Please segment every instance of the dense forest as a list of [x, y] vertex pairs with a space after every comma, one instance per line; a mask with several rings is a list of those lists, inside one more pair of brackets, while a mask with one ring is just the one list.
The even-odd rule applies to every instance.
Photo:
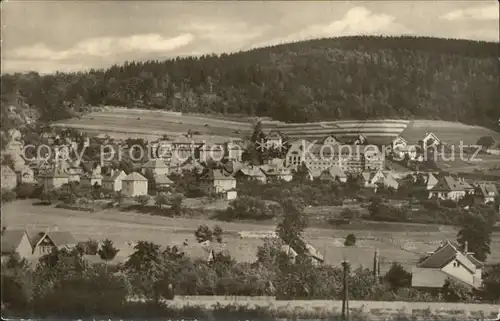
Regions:
[[[187, 112], [265, 116], [288, 122], [347, 119], [390, 118], [440, 119], [497, 128], [497, 120], [500, 114], [499, 70], [498, 66], [499, 48], [497, 43], [432, 38], [359, 36], [305, 41], [257, 49], [246, 52], [198, 57], [178, 58], [162, 61], [126, 62], [122, 65], [115, 65], [105, 70], [91, 70], [79, 73], [59, 73], [42, 76], [36, 73], [1, 75], [2, 116], [9, 112], [6, 106], [17, 106], [17, 114], [35, 111], [42, 121], [51, 121], [73, 116], [87, 105], [117, 105], [142, 108], [156, 108]], [[23, 120], [12, 117], [3, 117], [2, 127], [16, 125]]]

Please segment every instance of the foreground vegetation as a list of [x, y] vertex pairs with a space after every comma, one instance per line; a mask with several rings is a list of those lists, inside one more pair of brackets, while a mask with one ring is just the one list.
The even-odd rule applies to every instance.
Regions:
[[49, 121], [72, 117], [87, 105], [115, 105], [167, 109], [185, 112], [258, 115], [291, 122], [318, 121], [341, 119], [404, 118], [429, 118], [463, 122], [497, 128], [497, 108], [500, 98], [497, 88], [498, 70], [497, 66], [498, 47], [495, 43], [427, 38], [399, 37], [394, 38], [359, 36], [306, 41], [253, 50], [248, 52], [173, 59], [165, 61], [127, 62], [123, 65], [81, 73], [63, 73], [41, 76], [37, 73], [2, 75], [2, 106], [13, 105], [19, 107], [18, 115], [10, 117], [7, 108], [2, 108], [2, 130], [9, 126], [19, 127], [23, 121], [21, 116], [36, 110], [42, 120]]
[[[146, 306], [153, 313], [165, 313], [169, 310], [162, 305], [163, 299], [170, 299], [175, 295], [216, 295], [271, 296], [284, 300], [341, 299], [343, 294], [343, 272], [338, 266], [316, 265], [305, 245], [302, 232], [308, 225], [307, 217], [303, 213], [302, 201], [289, 197], [280, 203], [285, 214], [275, 230], [280, 239], [269, 239], [258, 249], [256, 261], [252, 263], [238, 263], [225, 251], [214, 251], [212, 257], [192, 258], [189, 253], [190, 247], [161, 247], [155, 243], [141, 241], [136, 244], [133, 252], [125, 263], [117, 266], [109, 264], [118, 253], [112, 241], [106, 240], [100, 244], [92, 241], [81, 243], [73, 251], [57, 250], [44, 256], [30, 267], [26, 261], [13, 256], [2, 267], [2, 305], [9, 313], [27, 316], [75, 316], [145, 314]], [[441, 290], [433, 293], [419, 291], [411, 288], [411, 274], [396, 262], [385, 276], [378, 276], [374, 270], [352, 267], [348, 275], [349, 296], [352, 300], [448, 302], [500, 302], [500, 265], [494, 266], [484, 277], [484, 287], [476, 292], [450, 279]], [[488, 240], [478, 239], [483, 230], [478, 230], [476, 225], [466, 226], [459, 232], [457, 241], [463, 245], [466, 240], [471, 250], [485, 256], [490, 252]], [[218, 226], [213, 229], [201, 225], [195, 233], [198, 242], [223, 243], [223, 232]], [[104, 263], [92, 265], [86, 260], [84, 255], [98, 255]], [[290, 251], [282, 251], [284, 244], [290, 244], [298, 256], [290, 256]], [[346, 242], [347, 247], [355, 243], [355, 237], [350, 236]]]

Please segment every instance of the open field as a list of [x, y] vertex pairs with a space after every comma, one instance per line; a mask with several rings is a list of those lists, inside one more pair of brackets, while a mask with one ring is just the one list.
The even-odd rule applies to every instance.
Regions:
[[[70, 127], [92, 133], [106, 133], [113, 137], [122, 138], [130, 136], [143, 137], [150, 139], [164, 135], [175, 136], [184, 135], [190, 130], [200, 133], [193, 138], [201, 140], [213, 141], [244, 137], [251, 133], [254, 117], [215, 116], [198, 114], [190, 115], [159, 110], [131, 109], [116, 107], [105, 107], [99, 111], [95, 111], [80, 117], [56, 122], [53, 126]], [[443, 141], [452, 145], [457, 145], [462, 141], [464, 145], [475, 144], [480, 136], [491, 136], [499, 143], [500, 133], [483, 127], [467, 125], [455, 122], [428, 120], [406, 120], [384, 119], [382, 120], [350, 120], [307, 123], [286, 123], [271, 121], [264, 121], [264, 130], [278, 130], [291, 139], [303, 139], [319, 140], [331, 134], [341, 137], [353, 137], [363, 133], [371, 143], [387, 143], [397, 136], [402, 135], [411, 143], [415, 144], [424, 137], [427, 132], [433, 132]]]
[[416, 143], [424, 137], [427, 132], [431, 132], [433, 133], [446, 144], [458, 146], [461, 142], [465, 145], [474, 145], [481, 136], [491, 136], [498, 144], [500, 141], [500, 132], [495, 131], [483, 127], [467, 125], [461, 123], [435, 120], [416, 120], [411, 122], [408, 126], [402, 133], [405, 138], [410, 139], [409, 143]]
[[106, 133], [112, 137], [119, 138], [133, 136], [141, 136], [146, 138], [159, 137], [166, 135], [173, 137], [186, 134], [189, 130], [200, 133], [194, 136], [197, 140], [205, 140], [210, 141], [217, 140], [238, 139], [251, 132], [251, 123], [247, 122], [238, 122], [216, 118], [184, 115], [162, 111], [118, 108], [113, 108], [100, 111], [92, 112], [77, 118], [56, 122], [53, 126], [69, 127], [92, 133]]
[[499, 165], [500, 163], [500, 156], [484, 154], [479, 154], [472, 157], [474, 155], [463, 155], [462, 159], [460, 156], [460, 151], [456, 151], [454, 155], [450, 153], [451, 154], [440, 156], [442, 155], [437, 156], [435, 163], [441, 170], [449, 172], [460, 173], [470, 173], [479, 170], [484, 171], [486, 175], [489, 169]]
[[[262, 240], [249, 238], [241, 239], [236, 233], [243, 231], [273, 231], [276, 226], [259, 224], [211, 221], [206, 219], [171, 218], [110, 210], [93, 213], [82, 212], [43, 206], [33, 206], [30, 201], [16, 201], [3, 207], [3, 225], [12, 228], [43, 229], [56, 227], [72, 232], [78, 240], [86, 240], [90, 238], [101, 240], [105, 238], [112, 239], [120, 250], [116, 261], [125, 260], [132, 250], [132, 246], [128, 243], [139, 240], [144, 240], [164, 245], [180, 244], [186, 240], [191, 244], [195, 244], [194, 231], [201, 224], [212, 226], [219, 225], [225, 232], [224, 238], [228, 251], [238, 259], [246, 260], [255, 253]], [[354, 266], [371, 267], [375, 247], [380, 250], [382, 272], [387, 271], [393, 261], [401, 262], [408, 270], [416, 263], [421, 255], [436, 248], [439, 241], [447, 239], [455, 240], [457, 231], [449, 227], [437, 231], [430, 227], [428, 231], [409, 232], [329, 229], [325, 228], [308, 228], [304, 234], [307, 240], [325, 255], [325, 259], [328, 264], [338, 265], [345, 258], [351, 261]], [[496, 233], [493, 238], [491, 262], [500, 262], [500, 233]], [[354, 233], [358, 240], [356, 247], [346, 248], [342, 245], [345, 238], [350, 233]]]
[[[389, 302], [381, 301], [356, 301], [350, 300], [349, 307], [351, 311], [357, 310], [374, 316], [373, 320], [377, 320], [382, 316], [394, 315], [401, 313], [414, 316], [413, 320], [426, 320], [424, 315], [426, 310], [434, 315], [439, 315], [446, 319], [448, 317], [454, 317], [458, 320], [463, 320], [469, 317], [478, 317], [482, 316], [491, 318], [496, 317], [500, 306], [492, 304], [476, 304], [432, 302], [409, 302], [393, 301]], [[292, 301], [280, 300], [276, 300], [272, 297], [237, 297], [211, 296], [177, 296], [172, 300], [166, 301], [170, 305], [178, 307], [193, 306], [200, 306], [210, 309], [216, 304], [223, 306], [263, 307], [275, 311], [293, 311], [298, 309], [302, 312], [324, 312], [325, 315], [329, 314], [340, 314], [342, 307], [342, 301], [336, 300], [296, 300]]]

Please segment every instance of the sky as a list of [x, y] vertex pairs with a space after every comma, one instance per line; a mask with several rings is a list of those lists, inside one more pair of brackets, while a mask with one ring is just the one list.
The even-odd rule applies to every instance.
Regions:
[[236, 51], [308, 39], [352, 35], [403, 35], [440, 37], [492, 41], [499, 42], [499, 5], [496, 0], [452, 1], [285, 1], [170, 1], [52, 1], [4, 0], [1, 4], [2, 73], [36, 71], [40, 73], [67, 72], [87, 70], [91, 68], [103, 68], [129, 60], [167, 59], [172, 57]]

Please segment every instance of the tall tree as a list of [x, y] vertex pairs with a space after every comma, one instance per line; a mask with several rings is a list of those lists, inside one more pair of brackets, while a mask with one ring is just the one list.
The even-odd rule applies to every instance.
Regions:
[[102, 243], [101, 247], [100, 248], [97, 253], [98, 253], [99, 257], [106, 262], [106, 271], [107, 273], [108, 262], [113, 260], [115, 258], [119, 251], [114, 245], [113, 241], [109, 240], [110, 239], [105, 239]]
[[475, 258], [483, 262], [486, 260], [488, 255], [491, 254], [491, 238], [493, 226], [483, 217], [476, 215], [468, 215], [463, 219], [462, 226], [457, 235], [457, 240], [460, 245], [462, 250], [464, 250], [466, 241], [468, 246], [468, 251], [473, 252]]

